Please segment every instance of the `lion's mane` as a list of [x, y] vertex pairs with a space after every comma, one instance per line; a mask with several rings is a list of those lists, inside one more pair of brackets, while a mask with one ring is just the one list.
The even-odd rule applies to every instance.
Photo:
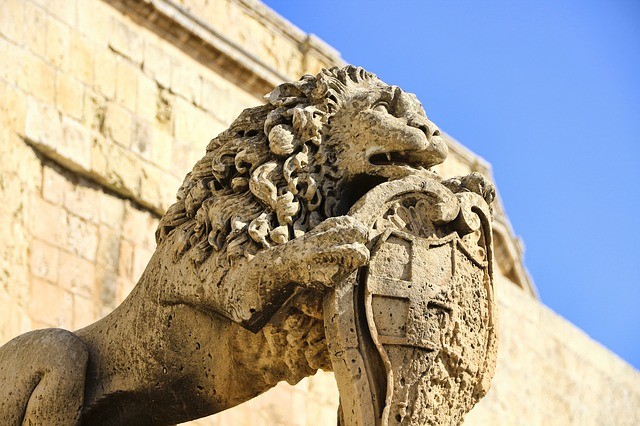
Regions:
[[281, 84], [265, 97], [267, 104], [244, 110], [228, 129], [212, 140], [207, 147], [205, 155], [186, 177], [177, 194], [177, 202], [171, 206], [161, 220], [156, 235], [158, 244], [174, 232], [181, 231], [175, 236], [180, 239], [178, 256], [188, 253], [198, 265], [215, 253], [219, 267], [227, 267], [241, 256], [250, 257], [261, 249], [280, 244], [303, 234], [325, 219], [334, 215], [337, 202], [336, 189], [341, 174], [333, 165], [334, 155], [330, 141], [331, 136], [330, 119], [343, 105], [349, 88], [366, 81], [382, 82], [374, 75], [359, 67], [348, 66], [343, 68], [323, 69], [317, 76], [305, 75], [298, 82]]

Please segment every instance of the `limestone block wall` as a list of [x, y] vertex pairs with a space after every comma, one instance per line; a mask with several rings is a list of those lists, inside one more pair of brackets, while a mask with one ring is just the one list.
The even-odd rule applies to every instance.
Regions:
[[296, 79], [305, 73], [316, 72], [324, 66], [342, 63], [338, 52], [318, 38], [305, 33], [272, 11], [258, 0], [220, 0], [216, 1], [198, 0], [178, 0], [177, 3], [190, 13], [202, 20], [213, 28], [224, 29], [224, 35], [241, 48], [257, 58], [273, 69], [286, 79]]

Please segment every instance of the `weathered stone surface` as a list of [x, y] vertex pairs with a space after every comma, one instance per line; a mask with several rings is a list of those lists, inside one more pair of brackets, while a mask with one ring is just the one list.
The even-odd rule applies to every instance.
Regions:
[[[458, 420], [487, 389], [492, 366], [492, 304], [490, 270], [490, 234], [488, 204], [493, 196], [490, 185], [480, 177], [444, 182], [427, 169], [445, 160], [447, 150], [437, 128], [427, 119], [416, 97], [384, 83], [361, 68], [330, 69], [277, 87], [267, 98], [267, 104], [244, 111], [228, 129], [213, 139], [178, 191], [177, 201], [160, 220], [156, 236], [158, 245], [143, 273], [138, 271], [139, 259], [147, 259], [145, 240], [134, 239], [132, 275], [142, 274], [130, 296], [107, 317], [74, 333], [44, 330], [18, 337], [0, 349], [0, 375], [16, 386], [0, 388], [5, 418], [43, 422], [82, 422], [88, 424], [139, 423], [169, 424], [212, 414], [246, 401], [285, 380], [293, 384], [321, 369], [332, 370], [324, 334], [322, 306], [324, 296], [334, 287], [355, 288], [345, 277], [369, 262], [370, 251], [378, 256], [372, 240], [392, 224], [417, 214], [413, 238], [426, 238], [425, 231], [445, 240], [422, 244], [455, 248], [462, 259], [454, 268], [469, 272], [455, 275], [451, 285], [437, 274], [447, 259], [429, 263], [427, 251], [419, 256], [428, 286], [441, 284], [443, 295], [433, 295], [451, 316], [461, 316], [451, 331], [435, 317], [428, 331], [451, 339], [440, 349], [427, 345], [426, 352], [397, 353], [400, 358], [390, 363], [386, 378], [396, 387], [387, 399], [395, 420], [400, 404], [408, 414], [406, 424]], [[44, 284], [51, 296], [69, 304], [67, 323], [83, 324], [93, 315], [82, 308], [93, 290], [113, 299], [113, 273], [105, 286], [92, 290], [93, 263], [68, 259], [64, 264], [72, 268], [57, 279], [70, 278], [68, 285]], [[106, 264], [120, 262], [115, 242], [109, 242], [93, 217], [79, 217], [70, 211], [66, 221], [70, 251], [93, 262], [97, 256]], [[408, 183], [422, 195], [402, 213], [384, 198]], [[418, 398], [419, 405], [408, 405], [400, 389], [406, 385], [414, 392], [438, 389], [440, 400]], [[133, 209], [125, 210], [125, 235], [135, 234], [147, 220]], [[442, 374], [429, 381], [424, 374], [441, 361], [456, 384], [448, 394]], [[425, 370], [420, 373], [402, 372], [402, 356], [408, 356]], [[17, 368], [19, 360], [28, 352], [39, 354], [33, 367]], [[47, 372], [34, 390], [32, 368]], [[343, 362], [340, 353], [332, 352], [333, 364]], [[77, 232], [90, 232], [94, 237], [76, 239]], [[342, 336], [330, 335], [338, 345]], [[348, 424], [363, 424], [345, 417]], [[392, 382], [394, 368], [399, 381]]]

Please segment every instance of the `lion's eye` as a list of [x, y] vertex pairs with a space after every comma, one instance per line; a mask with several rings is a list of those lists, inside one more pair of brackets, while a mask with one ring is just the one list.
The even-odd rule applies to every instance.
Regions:
[[373, 110], [379, 112], [385, 113], [389, 113], [388, 105], [384, 103], [379, 103], [373, 107]]

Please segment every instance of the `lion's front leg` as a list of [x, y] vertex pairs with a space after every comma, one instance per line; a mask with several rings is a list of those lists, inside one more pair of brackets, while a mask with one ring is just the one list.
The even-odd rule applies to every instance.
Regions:
[[2, 424], [15, 425], [72, 425], [79, 424], [83, 405], [85, 376], [88, 359], [88, 353], [85, 347], [73, 333], [59, 329], [46, 329], [29, 332], [15, 338], [0, 348], [0, 416], [3, 420]]
[[365, 244], [367, 237], [367, 229], [362, 223], [348, 216], [341, 216], [328, 219], [303, 236], [276, 247], [262, 251], [250, 260], [246, 260], [229, 271], [222, 284], [227, 295], [227, 310], [230, 318], [253, 331], [257, 331], [293, 294], [297, 286], [322, 291], [337, 284], [357, 268], [366, 264], [369, 259], [369, 252]]

